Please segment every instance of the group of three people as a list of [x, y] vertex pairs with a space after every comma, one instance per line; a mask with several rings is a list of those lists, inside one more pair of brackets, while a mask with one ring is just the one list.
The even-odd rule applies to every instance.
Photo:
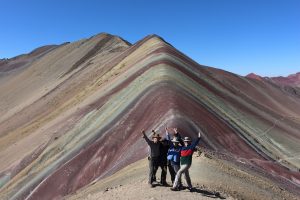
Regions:
[[192, 163], [192, 156], [198, 143], [199, 143], [201, 135], [199, 131], [197, 140], [193, 141], [188, 137], [184, 137], [183, 140], [180, 133], [179, 133], [177, 128], [174, 128], [174, 135], [172, 139], [171, 138], [167, 128], [165, 128], [166, 132], [166, 137], [162, 139], [159, 134], [152, 130], [152, 141], [147, 137], [145, 132], [143, 129], [142, 132], [143, 136], [150, 148], [149, 157], [148, 156], [149, 164], [149, 183], [151, 187], [155, 187], [153, 183], [156, 181], [156, 172], [160, 166], [162, 171], [161, 175], [161, 179], [160, 183], [166, 186], [168, 185], [166, 181], [167, 169], [168, 168], [171, 176], [171, 180], [173, 185], [170, 190], [177, 191], [182, 188], [181, 179], [182, 174], [184, 174], [189, 190], [192, 191], [193, 189], [189, 173], [189, 169]]

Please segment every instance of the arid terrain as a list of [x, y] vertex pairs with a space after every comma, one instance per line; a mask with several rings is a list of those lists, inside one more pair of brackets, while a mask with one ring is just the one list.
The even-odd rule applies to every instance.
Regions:
[[[150, 35], [133, 44], [117, 36], [101, 33], [90, 38], [64, 44], [44, 46], [33, 51], [13, 58], [0, 60], [0, 199], [163, 199], [173, 199], [179, 197], [183, 199], [204, 199], [215, 198], [238, 199], [300, 199], [300, 104], [299, 73], [286, 77], [269, 78], [251, 74], [245, 77], [218, 69], [198, 64], [157, 35]], [[148, 163], [146, 159], [148, 148], [141, 136], [141, 130], [145, 129], [148, 135], [153, 128], [162, 134], [166, 126], [177, 127], [183, 136], [197, 137], [197, 132], [201, 129], [203, 133], [199, 146], [204, 152], [200, 157], [194, 156], [191, 173], [196, 192], [191, 193], [186, 190], [174, 193], [167, 187], [150, 188], [147, 184]]]

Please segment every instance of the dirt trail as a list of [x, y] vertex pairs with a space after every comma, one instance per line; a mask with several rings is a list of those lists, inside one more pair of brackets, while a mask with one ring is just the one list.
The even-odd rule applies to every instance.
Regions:
[[[143, 199], [147, 199], [151, 200], [164, 199], [168, 200], [169, 199], [197, 199], [206, 200], [204, 199], [218, 198], [213, 193], [204, 189], [198, 189], [194, 192], [190, 193], [188, 189], [178, 192], [169, 191], [169, 187], [164, 187], [158, 186], [154, 188], [147, 188], [146, 181], [140, 181], [135, 183], [130, 183], [126, 185], [120, 185], [113, 188], [110, 188], [106, 191], [100, 192], [96, 194], [88, 194], [86, 198], [91, 200], [96, 199], [113, 200], [122, 200]], [[226, 199], [235, 199], [231, 197], [228, 197]], [[225, 199], [225, 197], [224, 197], [220, 199]]]
[[[199, 157], [194, 156], [193, 163], [190, 172], [195, 192], [190, 193], [187, 189], [177, 192], [170, 191], [170, 187], [157, 186], [151, 189], [147, 183], [148, 164], [146, 159], [137, 162], [132, 164], [111, 176], [102, 180], [96, 181], [72, 195], [65, 198], [70, 200], [87, 199], [91, 200], [102, 199], [107, 200], [124, 199], [152, 199], [150, 200], [161, 199], [169, 200], [178, 199], [210, 199], [212, 198], [219, 199], [296, 199], [297, 198], [286, 191], [281, 190], [265, 178], [250, 174], [245, 170], [239, 168], [226, 161], [213, 158], [213, 160], [202, 155]], [[168, 183], [171, 183], [170, 178], [168, 173]], [[156, 177], [159, 178], [160, 172], [159, 170]]]

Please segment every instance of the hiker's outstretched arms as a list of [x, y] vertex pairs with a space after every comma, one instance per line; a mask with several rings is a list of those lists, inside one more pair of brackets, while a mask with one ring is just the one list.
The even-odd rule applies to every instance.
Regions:
[[142, 136], [143, 138], [147, 137], [145, 133], [145, 130], [141, 130]]
[[172, 143], [170, 135], [168, 131], [168, 128], [167, 127], [165, 128], [166, 132], [166, 138], [168, 142], [168, 143], [172, 149], [173, 146], [174, 147], [173, 143]]
[[166, 136], [167, 140], [171, 141], [169, 140], [171, 140], [170, 135], [168, 131], [168, 130], [167, 126], [165, 129], [166, 133]]
[[166, 126], [165, 129], [166, 133], [168, 133], [168, 128]]
[[174, 137], [175, 135], [178, 139], [182, 147], [183, 145], [184, 147], [184, 143], [181, 135], [178, 131], [178, 128], [174, 127], [176, 128], [173, 128], [174, 132]]
[[178, 128], [175, 128], [173, 129], [176, 134], [178, 133]]
[[146, 135], [145, 130], [142, 130], [141, 132], [143, 136], [143, 137], [148, 144], [152, 143], [151, 142], [147, 136]]
[[202, 134], [201, 129], [198, 133], [198, 138], [191, 144], [193, 149], [194, 148], [198, 145], [198, 144], [200, 140], [201, 136], [201, 132]]
[[198, 133], [198, 137], [200, 140], [201, 136], [201, 129]]

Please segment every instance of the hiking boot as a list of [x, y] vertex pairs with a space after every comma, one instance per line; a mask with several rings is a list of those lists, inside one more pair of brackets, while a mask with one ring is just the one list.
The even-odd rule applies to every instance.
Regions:
[[190, 192], [195, 192], [195, 189], [193, 187], [189, 187], [191, 188], [188, 188]]
[[171, 187], [170, 190], [175, 191], [179, 191], [179, 189], [177, 187], [173, 188], [175, 187]]
[[167, 186], [165, 187], [171, 186], [166, 182], [162, 182], [164, 183], [159, 183], [163, 186]]

